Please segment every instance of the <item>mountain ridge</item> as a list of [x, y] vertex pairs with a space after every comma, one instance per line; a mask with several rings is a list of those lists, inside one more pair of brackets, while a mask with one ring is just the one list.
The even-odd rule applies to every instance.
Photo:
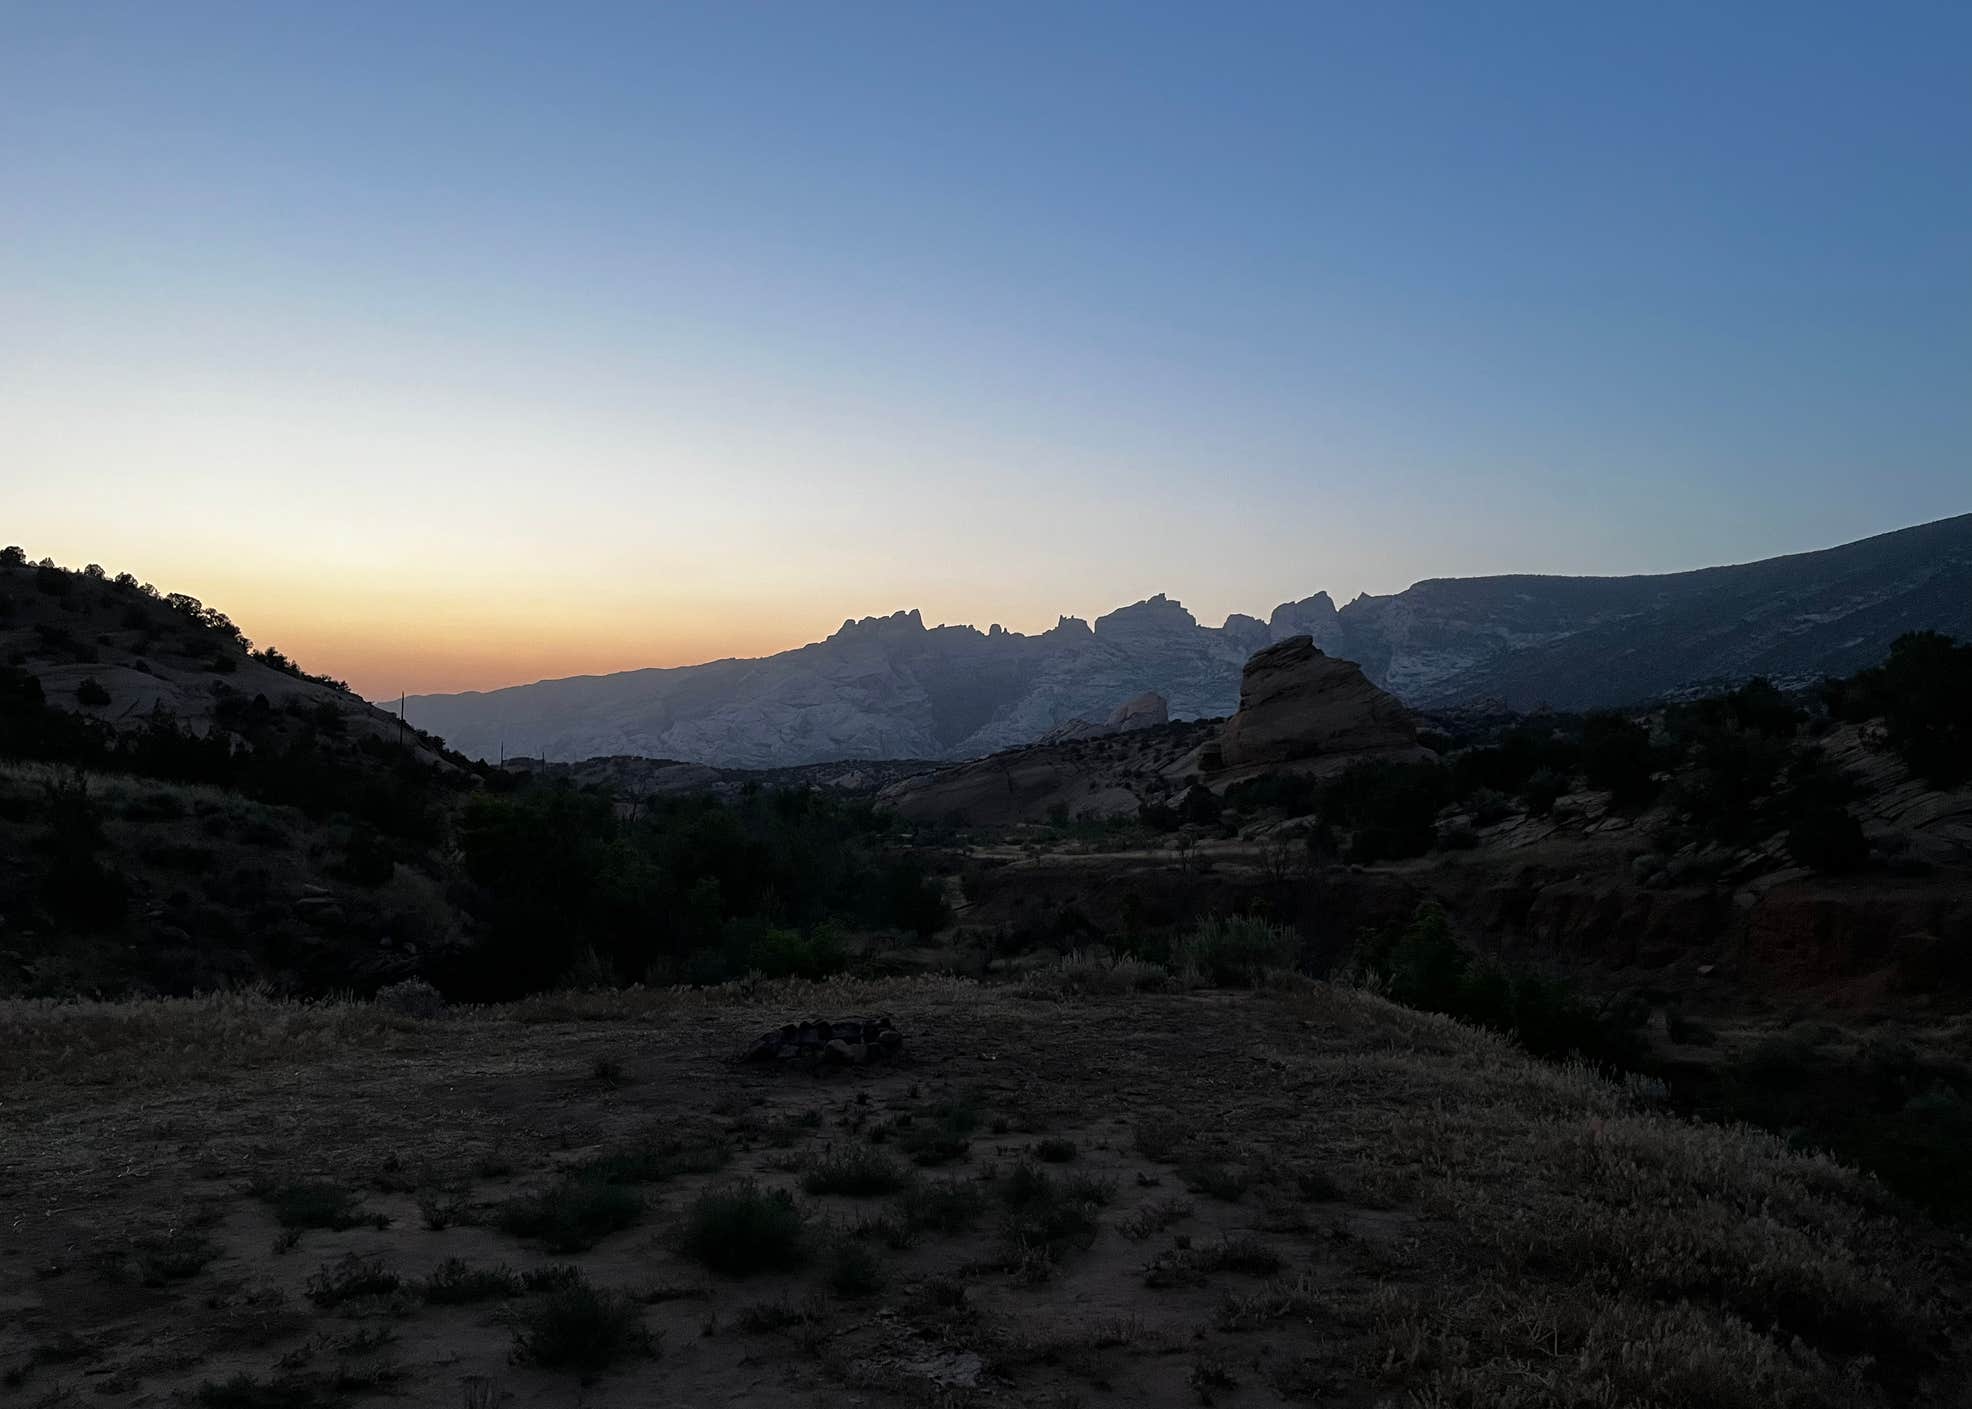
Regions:
[[562, 678], [477, 692], [408, 697], [406, 716], [468, 754], [491, 759], [503, 748], [564, 759], [623, 754], [678, 758], [717, 766], [770, 767], [885, 756], [960, 760], [1027, 743], [1074, 719], [1103, 718], [1124, 700], [1149, 691], [1165, 697], [1173, 720], [1230, 715], [1245, 659], [1274, 642], [1305, 633], [1322, 651], [1359, 663], [1370, 680], [1415, 707], [1444, 707], [1479, 698], [1571, 709], [1633, 704], [1760, 673], [1799, 682], [1877, 660], [1903, 630], [1934, 629], [1972, 638], [1972, 513], [1827, 548], [1678, 573], [1599, 577], [1535, 574], [1426, 578], [1390, 596], [1360, 595], [1339, 609], [1325, 591], [1276, 606], [1266, 619], [1232, 612], [1220, 627], [1204, 626], [1177, 600], [1159, 593], [1088, 620], [1070, 615], [1035, 635], [954, 623], [926, 627], [918, 608], [847, 620], [825, 639], [770, 656]]

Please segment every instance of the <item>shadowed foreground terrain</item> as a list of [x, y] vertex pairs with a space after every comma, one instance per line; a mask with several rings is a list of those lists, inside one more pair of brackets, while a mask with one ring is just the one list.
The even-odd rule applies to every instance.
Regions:
[[[1147, 1404], [1801, 1405], [1963, 1404], [1964, 1247], [1901, 1211], [1867, 1178], [1749, 1130], [1676, 1122], [1583, 1069], [1534, 1062], [1499, 1039], [1344, 988], [1296, 980], [1270, 991], [1070, 997], [1044, 972], [1013, 988], [949, 979], [556, 995], [418, 1020], [371, 1004], [292, 1005], [245, 997], [0, 1007], [0, 1366], [6, 1403], [270, 1405]], [[900, 1062], [821, 1073], [730, 1060], [763, 1028], [813, 1013], [888, 1012], [909, 1037]]]

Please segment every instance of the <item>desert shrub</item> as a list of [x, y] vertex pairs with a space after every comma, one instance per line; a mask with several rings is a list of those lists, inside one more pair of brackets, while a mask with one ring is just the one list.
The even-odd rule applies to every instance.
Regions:
[[1648, 803], [1655, 789], [1653, 779], [1658, 763], [1648, 728], [1617, 713], [1591, 713], [1584, 719], [1579, 762], [1588, 786], [1609, 791], [1614, 806], [1629, 809]]
[[126, 819], [137, 821], [172, 820], [183, 817], [186, 811], [184, 803], [174, 793], [160, 789], [146, 791], [128, 799], [120, 809]]
[[503, 1264], [488, 1268], [474, 1268], [457, 1257], [443, 1262], [417, 1286], [424, 1302], [439, 1305], [456, 1305], [511, 1298], [520, 1294], [524, 1285], [521, 1277]]
[[809, 1319], [807, 1313], [783, 1299], [777, 1301], [752, 1303], [742, 1308], [734, 1317], [733, 1326], [744, 1334], [759, 1334], [777, 1332], [802, 1324]]
[[1236, 1202], [1243, 1198], [1250, 1185], [1250, 1178], [1244, 1170], [1216, 1161], [1202, 1160], [1186, 1164], [1179, 1171], [1179, 1177], [1190, 1191], [1224, 1202]]
[[356, 1191], [325, 1181], [283, 1181], [257, 1175], [249, 1190], [268, 1205], [282, 1227], [290, 1229], [321, 1229], [340, 1231], [363, 1225], [385, 1226], [389, 1219], [365, 1212]]
[[79, 770], [66, 777], [43, 782], [45, 830], [42, 846], [48, 858], [41, 885], [42, 899], [58, 919], [78, 928], [93, 928], [120, 920], [127, 906], [127, 889], [123, 877], [96, 854], [104, 848], [103, 809], [90, 793], [88, 777]]
[[1820, 872], [1835, 873], [1855, 870], [1867, 862], [1870, 848], [1860, 823], [1846, 807], [1832, 802], [1810, 805], [1796, 814], [1787, 832], [1787, 846], [1790, 856], [1799, 864]]
[[1577, 767], [1578, 745], [1555, 725], [1544, 726], [1529, 723], [1509, 730], [1494, 744], [1467, 749], [1454, 756], [1451, 763], [1452, 790], [1459, 798], [1468, 798], [1483, 791], [1502, 796], [1514, 796], [1525, 790], [1531, 777], [1543, 770], [1565, 777]]
[[1841, 717], [1855, 721], [1883, 718], [1889, 743], [1913, 771], [1937, 787], [1951, 786], [1972, 776], [1972, 712], [1965, 703], [1972, 698], [1972, 644], [1961, 644], [1941, 633], [1925, 631], [1899, 636], [1882, 664], [1862, 671], [1830, 688], [1831, 705]]
[[1315, 811], [1322, 795], [1319, 781], [1311, 777], [1281, 773], [1271, 773], [1235, 784], [1226, 790], [1224, 800], [1226, 805], [1244, 812], [1273, 811], [1290, 818], [1305, 816]]
[[641, 1310], [633, 1299], [619, 1291], [598, 1289], [581, 1280], [551, 1291], [524, 1307], [513, 1329], [515, 1359], [545, 1367], [594, 1373], [628, 1357], [655, 1355], [658, 1343], [643, 1325]]
[[1434, 843], [1436, 814], [1453, 797], [1453, 777], [1438, 763], [1399, 764], [1382, 762], [1356, 765], [1322, 786], [1319, 809], [1325, 821], [1353, 831], [1348, 860], [1365, 864], [1425, 854]]
[[192, 1229], [176, 1228], [162, 1234], [138, 1239], [132, 1247], [139, 1279], [147, 1286], [161, 1286], [188, 1279], [198, 1274], [218, 1256], [219, 1248], [209, 1237]]
[[446, 1010], [446, 1002], [443, 996], [433, 985], [421, 978], [412, 977], [384, 986], [378, 990], [373, 1001], [386, 1011], [412, 1018], [429, 1019], [443, 1016]]
[[1228, 1238], [1203, 1250], [1200, 1263], [1209, 1270], [1222, 1270], [1251, 1275], [1270, 1276], [1282, 1270], [1285, 1261], [1276, 1251], [1250, 1234]]
[[752, 971], [817, 978], [840, 969], [849, 959], [845, 932], [894, 931], [929, 935], [946, 921], [942, 892], [917, 859], [896, 852], [894, 820], [865, 802], [840, 799], [818, 790], [756, 790], [730, 800], [703, 795], [647, 800], [635, 821], [618, 816], [607, 793], [536, 782], [509, 792], [486, 791], [466, 807], [459, 829], [466, 870], [475, 887], [471, 903], [486, 935], [471, 964], [446, 981], [448, 990], [502, 998], [552, 985], [573, 950], [594, 949], [609, 973], [716, 983]]
[[957, 1099], [940, 1104], [927, 1113], [928, 1117], [898, 1131], [896, 1143], [919, 1166], [936, 1166], [965, 1158], [970, 1148], [970, 1137], [978, 1126], [979, 1114], [976, 1104], [966, 1099]]
[[1009, 1214], [1002, 1228], [1002, 1236], [1019, 1263], [1037, 1254], [1049, 1262], [1056, 1262], [1069, 1249], [1086, 1249], [1092, 1245], [1100, 1229], [1100, 1222], [1094, 1207], [1065, 1200], [1052, 1200], [1024, 1207]]
[[144, 861], [158, 867], [199, 875], [209, 873], [215, 866], [219, 857], [214, 849], [191, 842], [157, 841], [145, 845], [140, 853]]
[[802, 1179], [803, 1190], [812, 1195], [843, 1195], [855, 1197], [869, 1197], [890, 1194], [904, 1187], [907, 1177], [903, 1169], [881, 1151], [865, 1145], [849, 1145], [830, 1152], [808, 1168]]
[[1449, 915], [1436, 902], [1425, 902], [1402, 931], [1367, 935], [1356, 949], [1356, 975], [1404, 1006], [1448, 1014], [1513, 1036], [1526, 1050], [1543, 1057], [1579, 1056], [1608, 1070], [1634, 1066], [1642, 1052], [1641, 1026], [1648, 1012], [1615, 1001], [1597, 1009], [1578, 999], [1565, 984], [1489, 962], [1477, 963], [1455, 942]]
[[1702, 700], [1666, 711], [1666, 727], [1685, 758], [1685, 768], [1672, 790], [1672, 801], [1711, 838], [1729, 844], [1742, 844], [1753, 836], [1762, 820], [1762, 804], [1773, 794], [1791, 757], [1792, 723], [1783, 724], [1761, 689], [1742, 699], [1743, 692]]
[[1208, 919], [1173, 944], [1173, 967], [1181, 973], [1194, 974], [1218, 986], [1258, 985], [1270, 970], [1293, 967], [1300, 951], [1298, 937], [1289, 929], [1251, 916]]
[[531, 1269], [521, 1274], [522, 1287], [526, 1292], [537, 1293], [562, 1289], [580, 1283], [583, 1275], [579, 1268], [568, 1264], [550, 1264]]
[[295, 1374], [285, 1374], [267, 1381], [244, 1371], [221, 1381], [204, 1380], [195, 1392], [195, 1402], [204, 1409], [320, 1409], [340, 1401], [341, 1397], [330, 1393], [313, 1378]]
[[[1284, 1278], [1276, 1279], [1259, 1291], [1246, 1294], [1227, 1293], [1222, 1299], [1214, 1319], [1221, 1330], [1236, 1332], [1253, 1330], [1279, 1321], [1290, 1320], [1311, 1324], [1332, 1306], [1310, 1279], [1304, 1275], [1291, 1281]], [[1303, 1392], [1287, 1392], [1299, 1387], [1283, 1380], [1280, 1366], [1276, 1368], [1271, 1378], [1290, 1400], [1314, 1400], [1319, 1398], [1320, 1375], [1312, 1375]]]
[[863, 1243], [840, 1239], [830, 1250], [823, 1271], [824, 1281], [832, 1292], [847, 1299], [860, 1299], [876, 1294], [884, 1285], [884, 1270], [880, 1261]]
[[1117, 1188], [1116, 1182], [1112, 1179], [1090, 1174], [1069, 1175], [1060, 1185], [1063, 1197], [1075, 1202], [1104, 1208], [1113, 1201]]
[[1558, 769], [1540, 768], [1530, 775], [1519, 792], [1518, 801], [1530, 816], [1543, 817], [1550, 815], [1557, 800], [1568, 790], [1568, 775]]
[[1310, 1202], [1332, 1202], [1343, 1196], [1342, 1186], [1331, 1174], [1321, 1170], [1307, 1170], [1297, 1173], [1295, 1181], [1296, 1192], [1301, 1199]]
[[983, 1200], [977, 1184], [953, 1179], [927, 1179], [914, 1182], [904, 1190], [898, 1200], [899, 1213], [908, 1229], [951, 1235], [966, 1231], [976, 1222]]
[[679, 1236], [680, 1251], [714, 1271], [737, 1277], [790, 1268], [805, 1260], [804, 1221], [792, 1198], [783, 1191], [766, 1191], [749, 1178], [704, 1192], [687, 1211]]
[[357, 1298], [388, 1295], [399, 1288], [401, 1280], [397, 1273], [387, 1268], [380, 1257], [363, 1257], [351, 1251], [333, 1263], [325, 1263], [308, 1279], [307, 1295], [316, 1305], [331, 1308]]
[[1066, 996], [1089, 996], [1160, 990], [1168, 986], [1169, 976], [1163, 967], [1130, 954], [1114, 954], [1105, 948], [1075, 948], [1058, 960], [1052, 969], [1033, 974], [1028, 981], [1030, 989], [1050, 989]]
[[643, 1198], [632, 1189], [602, 1179], [570, 1177], [546, 1189], [516, 1196], [499, 1207], [495, 1219], [499, 1228], [515, 1236], [539, 1240], [552, 1252], [584, 1251], [609, 1234], [633, 1225], [643, 1214]]
[[1015, 1208], [1051, 1201], [1056, 1197], [1055, 1185], [1050, 1176], [1037, 1165], [1023, 1160], [1015, 1165], [1002, 1181], [998, 1189], [1002, 1201]]
[[699, 1139], [647, 1139], [606, 1152], [575, 1167], [572, 1173], [578, 1178], [612, 1184], [660, 1183], [687, 1174], [716, 1172], [730, 1160], [731, 1151], [722, 1141]]
[[1133, 1131], [1133, 1142], [1136, 1149], [1143, 1157], [1157, 1163], [1173, 1163], [1191, 1136], [1186, 1127], [1173, 1120], [1154, 1118], [1137, 1121]]
[[1215, 1273], [1226, 1272], [1257, 1276], [1274, 1276], [1284, 1267], [1284, 1260], [1277, 1252], [1251, 1235], [1224, 1238], [1216, 1244], [1195, 1248], [1185, 1238], [1157, 1255], [1145, 1272], [1146, 1285], [1156, 1288], [1197, 1286]]
[[1474, 826], [1489, 827], [1505, 820], [1515, 813], [1514, 803], [1505, 795], [1493, 789], [1481, 787], [1477, 789], [1464, 799], [1464, 803], [1470, 813]]
[[1160, 1199], [1147, 1202], [1119, 1220], [1117, 1226], [1124, 1235], [1133, 1241], [1142, 1241], [1162, 1231], [1175, 1223], [1191, 1216], [1194, 1210], [1190, 1202], [1179, 1199]]
[[1054, 1163], [1064, 1163], [1072, 1161], [1077, 1157], [1078, 1150], [1074, 1141], [1063, 1138], [1051, 1137], [1039, 1141], [1032, 1147], [1035, 1157], [1045, 1162]]

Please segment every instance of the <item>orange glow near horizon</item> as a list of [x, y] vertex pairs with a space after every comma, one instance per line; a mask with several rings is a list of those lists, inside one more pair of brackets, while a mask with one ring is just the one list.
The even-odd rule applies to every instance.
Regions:
[[803, 639], [714, 628], [690, 634], [638, 631], [632, 640], [592, 630], [575, 636], [563, 631], [513, 641], [483, 630], [422, 639], [372, 631], [365, 622], [280, 619], [268, 613], [259, 632], [249, 631], [256, 641], [276, 645], [307, 670], [347, 680], [365, 698], [491, 690], [547, 679], [693, 665], [730, 656], [758, 657], [806, 643]]
[[766, 655], [817, 639], [800, 624], [774, 619], [747, 604], [724, 603], [699, 613], [636, 597], [576, 604], [568, 596], [501, 598], [343, 586], [339, 592], [300, 594], [272, 591], [214, 594], [206, 600], [230, 614], [256, 644], [276, 646], [308, 670], [347, 680], [364, 698], [490, 690], [552, 678], [691, 665], [728, 657]]

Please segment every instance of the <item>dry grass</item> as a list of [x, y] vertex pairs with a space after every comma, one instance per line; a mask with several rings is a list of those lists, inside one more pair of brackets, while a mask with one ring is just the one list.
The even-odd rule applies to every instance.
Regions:
[[86, 1085], [175, 1086], [273, 1062], [304, 1062], [370, 1046], [389, 1051], [415, 1044], [419, 1024], [366, 1002], [281, 1002], [256, 989], [238, 992], [135, 1002], [66, 1001], [23, 999], [0, 1000], [0, 1049], [8, 1058], [0, 1067], [0, 1089], [43, 1080]]
[[[251, 994], [176, 1002], [1, 1005], [0, 1198], [16, 1255], [1, 1264], [0, 1366], [25, 1404], [80, 1384], [103, 1402], [242, 1402], [280, 1391], [348, 1404], [387, 1389], [410, 1402], [446, 1403], [489, 1383], [520, 1402], [562, 1402], [567, 1367], [603, 1376], [582, 1393], [595, 1406], [641, 1404], [639, 1356], [662, 1338], [666, 1392], [683, 1402], [858, 1397], [870, 1404], [1119, 1402], [1172, 1406], [1264, 1396], [1370, 1405], [1824, 1406], [1949, 1403], [1966, 1370], [1952, 1337], [1968, 1291], [1963, 1246], [1905, 1217], [1870, 1179], [1755, 1132], [1671, 1121], [1584, 1070], [1534, 1063], [1494, 1038], [1344, 990], [1112, 994], [1047, 1002], [942, 978], [914, 983], [738, 986], [714, 993], [570, 993], [418, 1023], [357, 1003], [282, 1004]], [[520, 1207], [541, 1190], [636, 1201], [641, 1219], [586, 1222], [571, 1267], [529, 1274], [539, 1247], [477, 1217], [424, 1227], [418, 1180], [375, 1181], [381, 1168], [475, 1172], [460, 1207]], [[729, 1064], [743, 1041], [789, 1013], [888, 1010], [910, 1036], [904, 1061], [825, 1077]], [[313, 1228], [296, 1254], [269, 1251], [278, 1209], [246, 1191], [259, 1169], [297, 1186], [363, 1190], [362, 1208], [390, 1225]], [[955, 1149], [935, 1177], [855, 1153], [879, 1129], [935, 1131]], [[1035, 1128], [1076, 1158], [1048, 1167], [1020, 1161]], [[750, 1239], [766, 1251], [736, 1266], [707, 1251]], [[588, 1079], [599, 1056], [621, 1061], [622, 1083]], [[796, 1122], [814, 1141], [762, 1138]], [[813, 1204], [791, 1199], [813, 1168]]]

